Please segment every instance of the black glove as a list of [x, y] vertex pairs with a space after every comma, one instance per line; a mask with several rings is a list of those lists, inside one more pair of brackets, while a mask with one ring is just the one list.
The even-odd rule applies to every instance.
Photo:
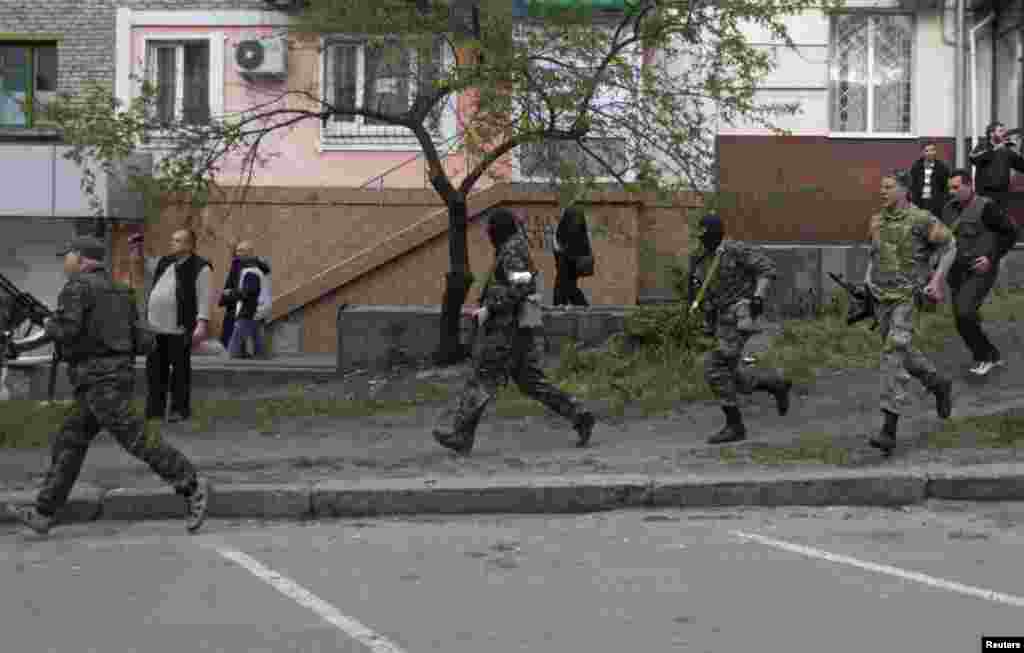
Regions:
[[752, 319], [758, 319], [763, 313], [764, 309], [763, 298], [756, 296], [752, 298], [750, 305], [750, 314]]

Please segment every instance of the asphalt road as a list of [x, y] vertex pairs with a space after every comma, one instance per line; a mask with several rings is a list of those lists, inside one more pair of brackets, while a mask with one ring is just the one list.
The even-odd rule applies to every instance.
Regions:
[[0, 650], [22, 653], [144, 653], [326, 651], [371, 653], [567, 651], [656, 653], [662, 651], [743, 652], [979, 651], [981, 634], [1024, 635], [1024, 505], [1020, 504], [936, 504], [900, 510], [855, 508], [700, 511], [635, 511], [576, 516], [524, 516], [298, 523], [210, 522], [202, 535], [189, 537], [180, 522], [97, 523], [59, 527], [45, 540], [8, 526], [0, 530]]

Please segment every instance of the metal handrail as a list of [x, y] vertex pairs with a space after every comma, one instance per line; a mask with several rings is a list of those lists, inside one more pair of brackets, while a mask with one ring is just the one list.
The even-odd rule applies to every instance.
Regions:
[[[373, 182], [378, 180], [382, 183], [386, 176], [416, 161], [424, 155], [421, 149], [417, 154], [385, 171], [368, 179], [357, 188], [361, 189], [369, 187]], [[460, 137], [462, 133], [457, 133], [442, 142], [442, 145], [446, 145]], [[455, 153], [449, 149], [441, 158], [443, 161]]]

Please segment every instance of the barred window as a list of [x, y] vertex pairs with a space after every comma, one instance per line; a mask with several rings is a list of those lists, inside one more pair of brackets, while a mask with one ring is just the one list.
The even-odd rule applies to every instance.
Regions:
[[849, 13], [832, 16], [832, 54], [830, 68], [830, 127], [833, 132], [876, 134], [909, 134], [912, 130], [911, 117], [914, 26], [911, 15]]
[[[324, 52], [324, 100], [337, 108], [367, 108], [391, 115], [399, 115], [413, 106], [421, 77], [430, 82], [438, 80], [444, 59], [441, 42], [428, 51], [421, 52], [411, 48], [404, 48], [396, 42], [372, 45], [360, 40], [337, 39], [329, 41]], [[335, 114], [329, 119], [321, 131], [326, 140], [397, 144], [402, 141], [415, 141], [412, 132], [405, 128], [364, 116]], [[432, 133], [441, 134], [441, 117], [444, 107], [442, 101], [428, 117], [427, 127]]]

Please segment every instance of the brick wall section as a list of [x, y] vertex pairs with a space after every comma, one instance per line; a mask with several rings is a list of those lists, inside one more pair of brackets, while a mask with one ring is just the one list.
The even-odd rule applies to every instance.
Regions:
[[[216, 288], [220, 288], [229, 265], [229, 245], [236, 239], [254, 239], [258, 253], [272, 260], [275, 316], [280, 317], [298, 309], [305, 311], [304, 351], [333, 353], [336, 309], [339, 304], [438, 304], [444, 288], [444, 274], [448, 267], [446, 212], [433, 195], [417, 191], [360, 191], [348, 189], [252, 189], [246, 205], [233, 208], [230, 219], [220, 224], [213, 215], [223, 207], [208, 209], [199, 223], [199, 253], [214, 263]], [[585, 209], [595, 234], [596, 276], [581, 282], [596, 304], [634, 304], [640, 291], [650, 288], [653, 282], [640, 274], [641, 241], [649, 241], [664, 254], [685, 253], [686, 235], [680, 216], [694, 198], [681, 199], [679, 207], [665, 207], [622, 192], [595, 195]], [[496, 187], [472, 196], [469, 206], [473, 215], [501, 203], [526, 218], [533, 256], [549, 288], [554, 285], [554, 257], [544, 247], [544, 228], [556, 224], [559, 213], [554, 195]], [[153, 256], [167, 253], [171, 232], [187, 224], [185, 212], [173, 207], [146, 226], [146, 254]], [[478, 223], [469, 228], [470, 267], [482, 281], [493, 261], [493, 252]], [[127, 226], [114, 229], [114, 275], [130, 282], [131, 272], [127, 263], [127, 238], [139, 228]], [[214, 332], [219, 333], [222, 311], [212, 311]], [[472, 290], [468, 301], [477, 302], [479, 285]], [[143, 278], [137, 269], [134, 280]]]
[[58, 43], [58, 92], [77, 94], [85, 81], [95, 81], [112, 85], [114, 80], [115, 0], [0, 0], [0, 32], [7, 34], [59, 34], [63, 37]]
[[[427, 213], [443, 206], [435, 193], [415, 190], [364, 191], [352, 189], [292, 188], [255, 187], [250, 189], [245, 204], [233, 205], [228, 202], [212, 203], [191, 226], [197, 230], [199, 253], [213, 263], [215, 287], [221, 288], [230, 263], [231, 248], [238, 240], [252, 240], [258, 255], [270, 259], [275, 298], [304, 284], [333, 263], [348, 259], [388, 238], [396, 232], [418, 221]], [[189, 225], [187, 211], [172, 206], [157, 220], [148, 220], [145, 230], [146, 256], [158, 256], [168, 253], [171, 233]], [[127, 227], [114, 232], [114, 274], [122, 278], [130, 274], [127, 258], [127, 238], [139, 229]], [[222, 315], [220, 310], [214, 310], [214, 326], [219, 331]]]
[[[447, 238], [442, 225], [441, 232], [396, 258], [373, 267], [368, 272], [354, 278], [342, 276], [346, 281], [303, 307], [303, 350], [309, 352], [328, 353], [336, 351], [336, 318], [338, 307], [344, 304], [438, 304], [444, 288], [444, 274], [447, 269]], [[585, 207], [590, 224], [607, 229], [607, 236], [595, 236], [593, 243], [596, 262], [596, 275], [580, 284], [590, 292], [594, 304], [635, 305], [642, 286], [638, 265], [640, 240], [647, 239], [668, 243], [679, 240], [677, 223], [667, 217], [673, 210], [679, 214], [696, 201], [686, 197], [679, 208], [659, 207], [660, 219], [642, 220], [646, 198], [619, 193], [604, 193], [592, 198], [593, 202]], [[527, 219], [531, 232], [539, 232], [538, 223], [556, 219], [558, 213], [556, 196], [544, 193], [517, 191], [499, 187], [476, 196], [477, 201], [508, 207]], [[481, 280], [486, 275], [493, 260], [493, 251], [479, 222], [473, 222], [469, 232], [470, 266]], [[534, 261], [548, 284], [553, 284], [555, 272], [553, 257], [539, 248], [535, 238], [531, 236]], [[468, 303], [476, 303], [481, 289], [476, 285], [470, 292]], [[651, 230], [647, 234], [640, 231], [644, 224]], [[471, 211], [480, 210], [471, 202]], [[275, 306], [275, 314], [283, 309]]]

